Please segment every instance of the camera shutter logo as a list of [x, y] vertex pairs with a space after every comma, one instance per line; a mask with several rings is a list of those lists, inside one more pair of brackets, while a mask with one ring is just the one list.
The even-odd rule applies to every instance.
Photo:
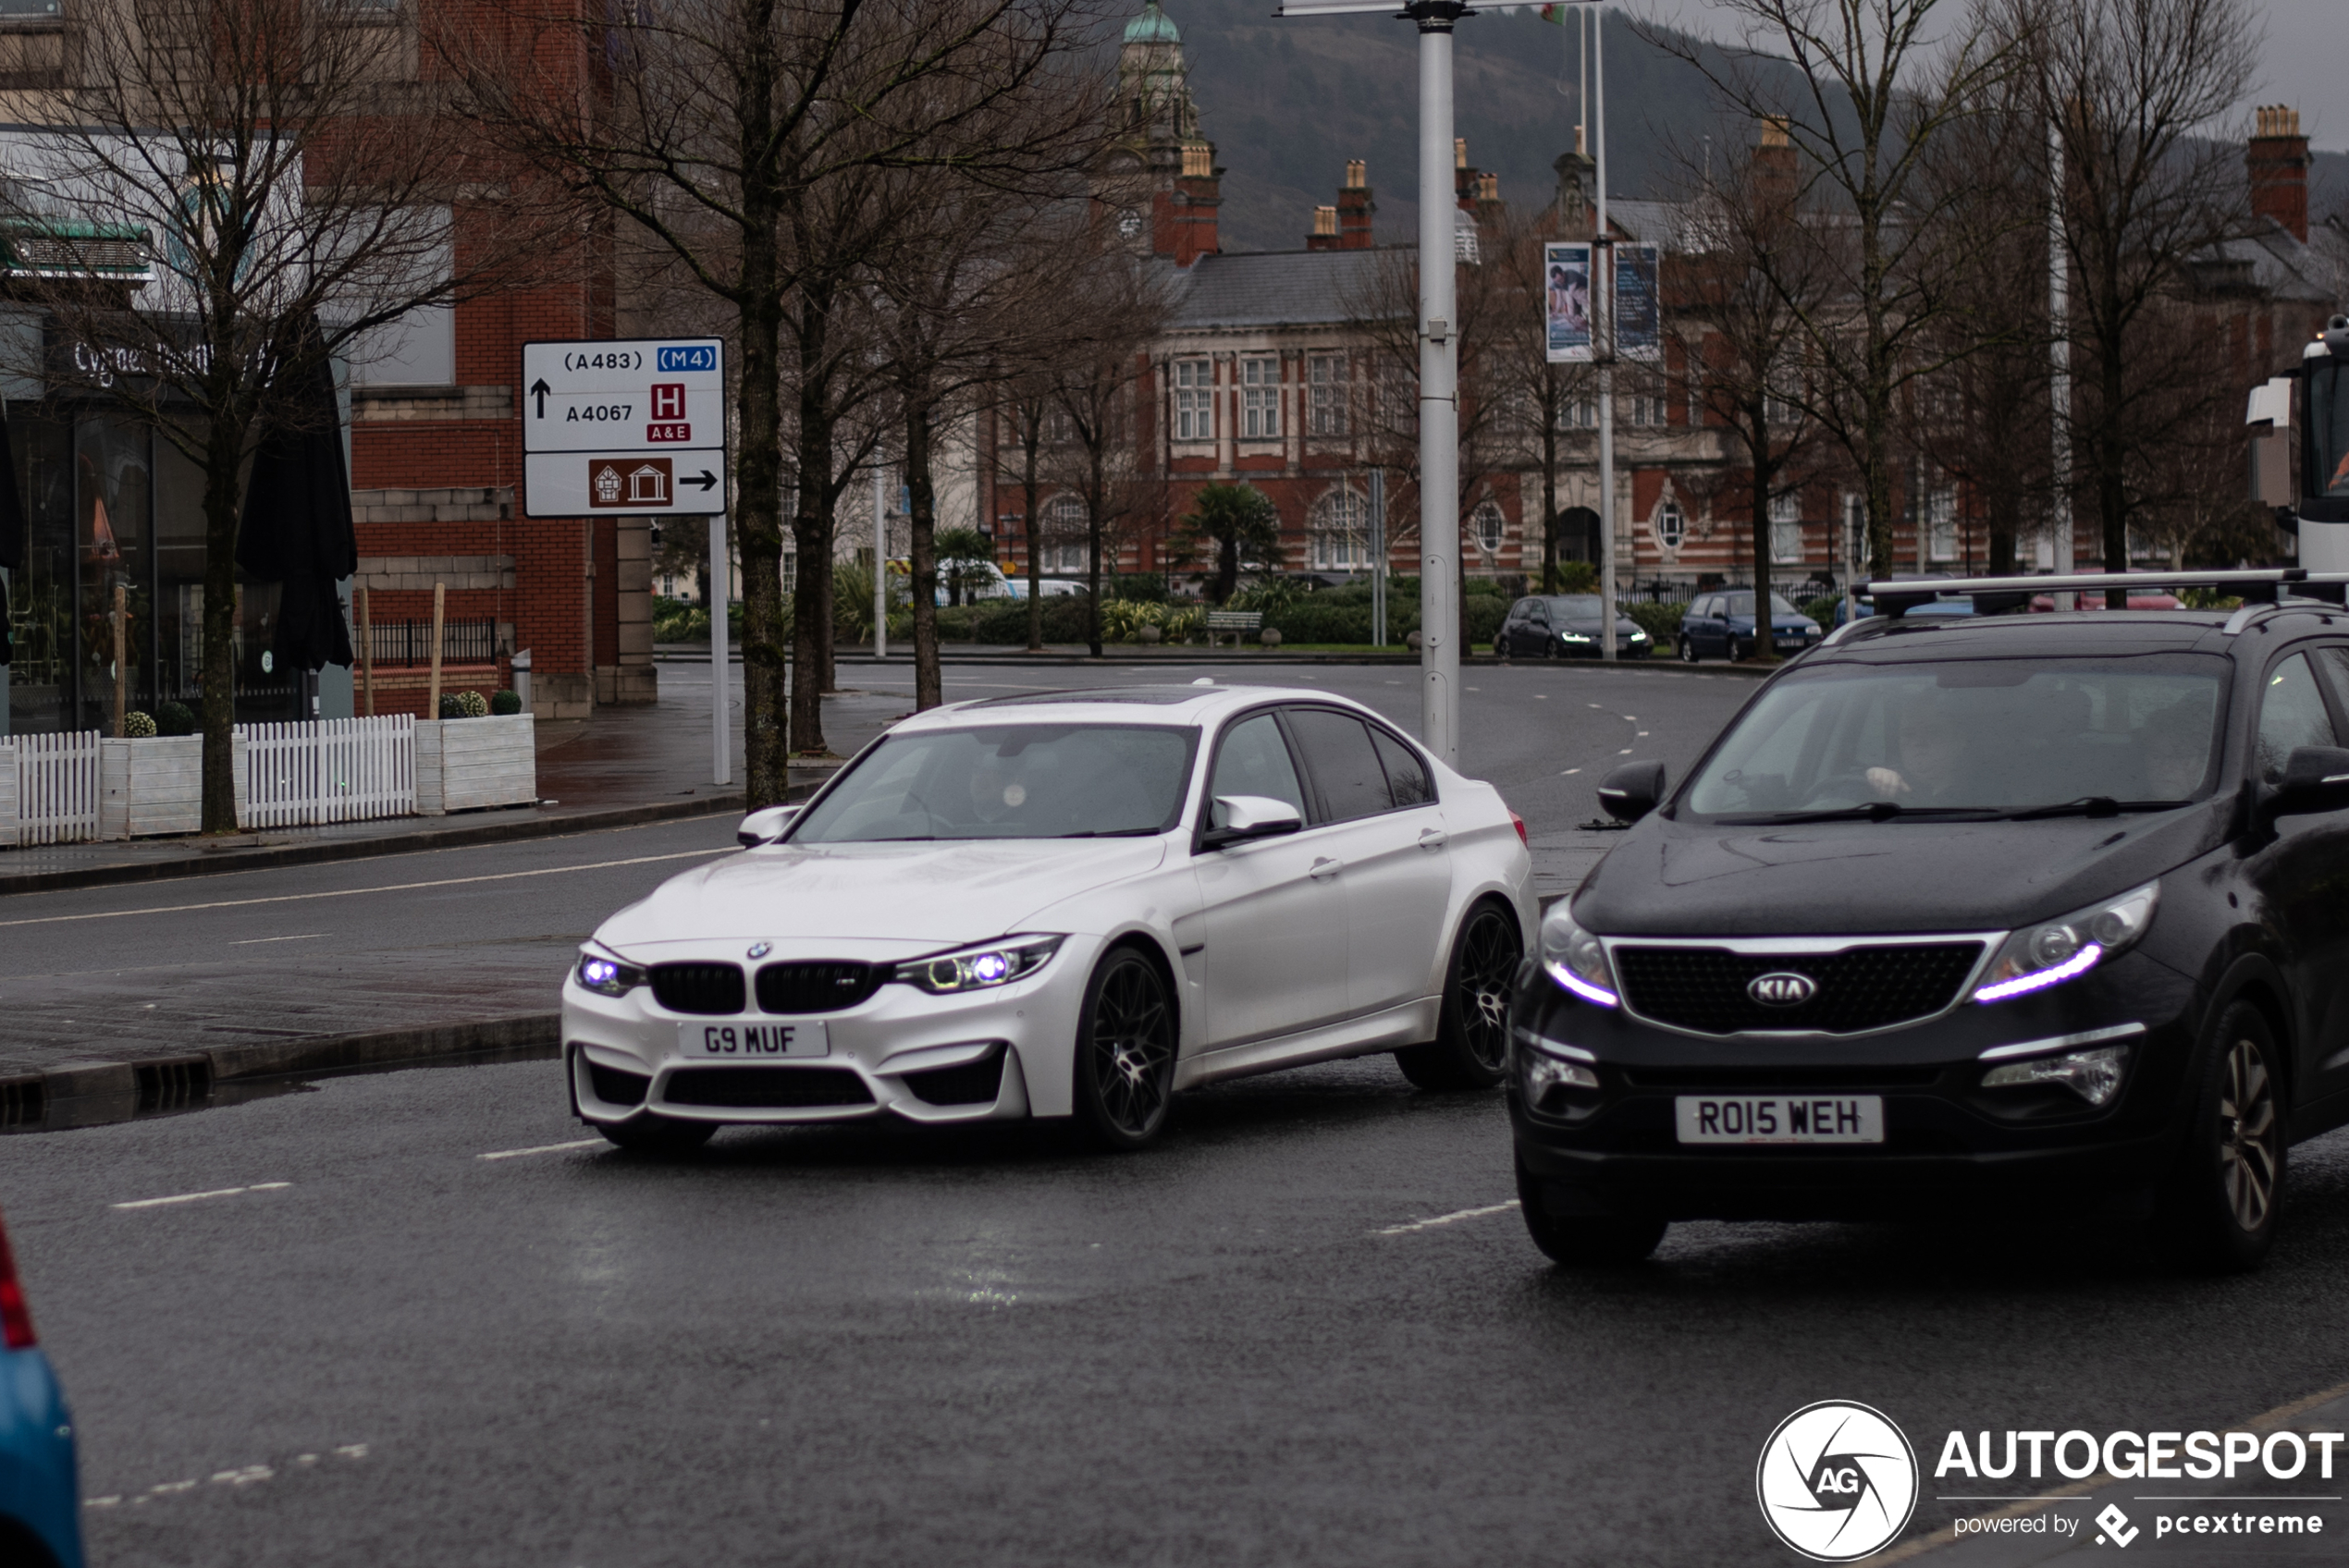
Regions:
[[1795, 1007], [1809, 1002], [1817, 993], [1817, 984], [1811, 977], [1798, 973], [1782, 971], [1761, 974], [1748, 983], [1747, 991], [1752, 999], [1762, 1005], [1778, 1008]]
[[1828, 1400], [1804, 1407], [1783, 1420], [1765, 1444], [1756, 1471], [1757, 1501], [1766, 1522], [1783, 1543], [1803, 1556], [1823, 1562], [1848, 1562], [1870, 1556], [1895, 1539], [1908, 1525], [1917, 1501], [1919, 1469], [1913, 1449], [1897, 1425], [1872, 1406]]

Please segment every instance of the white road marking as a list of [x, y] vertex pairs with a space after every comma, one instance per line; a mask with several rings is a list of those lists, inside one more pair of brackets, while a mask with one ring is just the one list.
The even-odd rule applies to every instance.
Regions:
[[0, 921], [0, 928], [146, 915], [166, 914], [452, 887], [658, 863], [737, 852], [738, 846], [730, 846], [554, 867], [365, 888], [79, 914]]
[[1578, 773], [1581, 771], [1580, 767], [1566, 769], [1561, 776], [1570, 776]]
[[317, 933], [294, 936], [275, 937], [266, 938], [245, 939], [233, 942], [229, 945], [253, 945], [299, 940], [320, 939], [332, 934], [326, 933]]
[[290, 1182], [277, 1182], [229, 1188], [112, 1204], [110, 1207], [122, 1210], [141, 1209], [191, 1202], [253, 1192], [281, 1190], [291, 1186]]
[[557, 1144], [485, 1153], [475, 1156], [479, 1160], [498, 1160], [552, 1152], [560, 1152], [605, 1145], [608, 1141], [598, 1137]]
[[1467, 1219], [1493, 1215], [1519, 1207], [1519, 1201], [1512, 1199], [1500, 1204], [1458, 1211], [1433, 1218], [1374, 1231], [1373, 1235], [1396, 1235], [1410, 1233]]
[[1651, 732], [1642, 730], [1637, 732], [1637, 738], [1647, 738]]
[[[215, 1484], [242, 1486], [271, 1479], [277, 1472], [268, 1464], [263, 1463], [214, 1473], [208, 1477]], [[155, 1485], [143, 1494], [129, 1498], [134, 1505], [146, 1502], [151, 1497], [161, 1497], [195, 1490], [201, 1484], [197, 1479], [188, 1479]], [[86, 1509], [114, 1508], [124, 1501], [126, 1494], [109, 1494], [84, 1498], [81, 1505]], [[344, 1445], [333, 1451], [338, 1455], [353, 1461], [366, 1458], [366, 1443]], [[321, 1457], [314, 1452], [297, 1455], [290, 1463], [306, 1467], [316, 1464]]]
[[1586, 705], [1593, 709], [1600, 709], [1602, 704], [1595, 703], [1591, 703]]
[[1624, 748], [1617, 753], [1626, 755], [1632, 754], [1633, 748]]
[[1534, 693], [1534, 700], [1547, 700], [1547, 693]]

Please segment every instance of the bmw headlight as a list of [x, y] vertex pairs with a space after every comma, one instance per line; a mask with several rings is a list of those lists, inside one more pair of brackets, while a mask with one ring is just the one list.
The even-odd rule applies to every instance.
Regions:
[[2138, 939], [2153, 919], [2159, 884], [2151, 883], [2056, 920], [2015, 931], [2002, 946], [1982, 985], [1973, 993], [1974, 1002], [1993, 1002], [2033, 992], [2083, 974]]
[[1571, 917], [1568, 901], [1560, 900], [1544, 917], [1539, 933], [1543, 968], [1557, 984], [1580, 998], [1600, 1006], [1613, 1007], [1619, 1004], [1617, 990], [1604, 948], [1597, 937], [1578, 925]]
[[575, 971], [575, 977], [584, 988], [609, 997], [620, 997], [647, 983], [648, 975], [645, 969], [620, 961], [608, 954], [583, 948]]
[[954, 994], [1004, 985], [1032, 974], [1050, 960], [1065, 939], [1063, 936], [1023, 936], [901, 963], [892, 977], [935, 995]]

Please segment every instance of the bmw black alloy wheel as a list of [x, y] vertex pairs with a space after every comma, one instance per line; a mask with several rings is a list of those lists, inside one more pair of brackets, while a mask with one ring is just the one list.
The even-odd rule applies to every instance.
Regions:
[[1489, 905], [1480, 911], [1464, 934], [1456, 986], [1462, 1042], [1476, 1063], [1498, 1074], [1506, 1059], [1508, 1016], [1515, 973], [1523, 952], [1514, 920]]
[[1129, 948], [1112, 955], [1094, 977], [1080, 1040], [1079, 1085], [1083, 1111], [1098, 1135], [1115, 1147], [1136, 1147], [1154, 1137], [1164, 1121], [1171, 1098], [1176, 1036], [1174, 1020], [1163, 982], [1154, 965]]
[[2246, 1233], [2258, 1231], [2266, 1224], [2274, 1201], [2280, 1169], [2278, 1118], [2272, 1082], [2259, 1043], [2247, 1037], [2235, 1040], [2228, 1048], [2219, 1102], [2220, 1173], [2227, 1199], [2236, 1225]]

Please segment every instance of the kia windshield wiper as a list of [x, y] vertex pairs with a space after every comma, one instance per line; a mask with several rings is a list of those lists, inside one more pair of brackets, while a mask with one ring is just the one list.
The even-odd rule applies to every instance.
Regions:
[[1896, 817], [1948, 819], [1957, 817], [1991, 821], [2001, 815], [1988, 807], [1965, 807], [1906, 806], [1891, 801], [1876, 801], [1849, 807], [1811, 811], [1722, 815], [1712, 819], [1715, 823], [1730, 826], [1775, 826], [1842, 821], [1886, 821]]
[[1080, 839], [1155, 836], [1162, 830], [1156, 827], [1133, 827], [1123, 829], [1101, 830], [1085, 830], [1054, 836], [1061, 839]]
[[2123, 813], [2170, 809], [2188, 803], [2183, 801], [2120, 801], [2109, 796], [2085, 796], [2072, 801], [2004, 814], [2005, 820], [2023, 821], [2071, 815], [2092, 817], [2116, 815]]

